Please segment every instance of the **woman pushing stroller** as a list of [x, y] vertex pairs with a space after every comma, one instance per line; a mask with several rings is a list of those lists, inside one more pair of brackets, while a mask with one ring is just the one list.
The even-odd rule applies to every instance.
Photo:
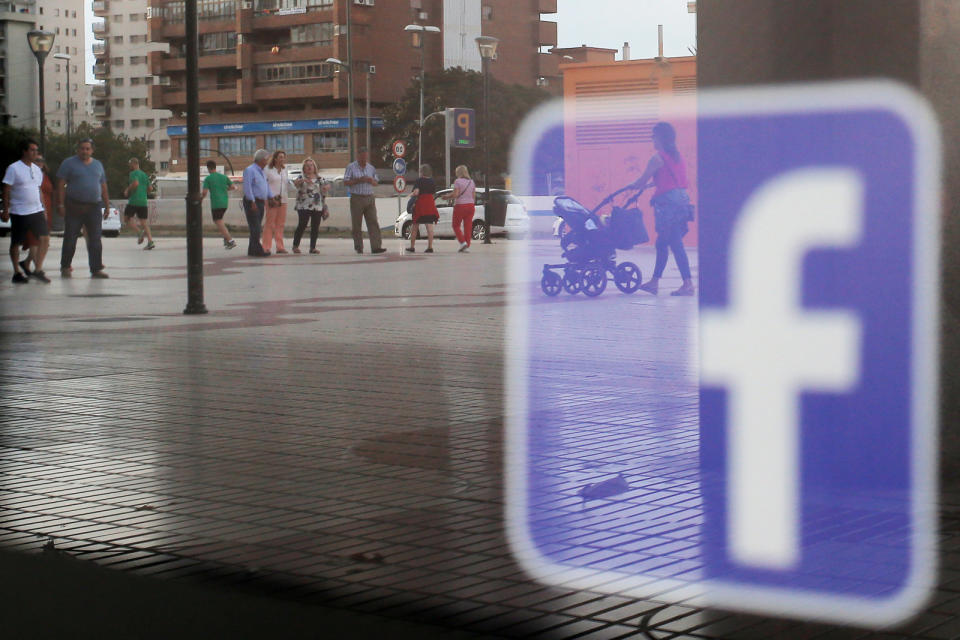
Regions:
[[665, 122], [659, 122], [653, 127], [652, 136], [657, 153], [652, 156], [643, 174], [632, 186], [643, 188], [650, 186], [651, 181], [656, 190], [651, 200], [655, 215], [656, 243], [656, 262], [652, 278], [638, 288], [654, 295], [658, 294], [658, 284], [666, 265], [669, 251], [672, 251], [683, 281], [682, 286], [670, 294], [674, 296], [694, 296], [694, 288], [687, 255], [682, 240], [688, 231], [688, 223], [692, 218], [692, 209], [687, 191], [688, 183], [685, 163], [677, 148], [676, 141], [676, 132], [673, 126]]

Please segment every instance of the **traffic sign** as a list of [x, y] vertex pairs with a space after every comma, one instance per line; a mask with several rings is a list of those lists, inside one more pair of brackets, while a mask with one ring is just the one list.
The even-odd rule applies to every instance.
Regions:
[[398, 158], [404, 158], [406, 151], [406, 146], [404, 142], [399, 140], [393, 142], [392, 147], [392, 151], [394, 156]]
[[[663, 106], [660, 117], [688, 137], [695, 130], [697, 157], [684, 158], [697, 194], [699, 305], [655, 304], [613, 292], [585, 302], [580, 295], [546, 298], [537, 286], [546, 262], [560, 262], [560, 248], [540, 244], [514, 255], [508, 272], [515, 278], [507, 332], [507, 531], [516, 557], [528, 572], [544, 582], [620, 594], [877, 627], [902, 621], [917, 612], [934, 585], [936, 557], [936, 456], [939, 204], [939, 145], [933, 117], [924, 103], [908, 90], [883, 83], [860, 83], [699, 94], [695, 114]], [[550, 162], [539, 154], [548, 132], [580, 125], [635, 127], [635, 119], [564, 122], [561, 110], [521, 128], [510, 169], [525, 194]], [[595, 159], [567, 135], [564, 152], [568, 162]], [[584, 185], [568, 182], [586, 200], [604, 176], [595, 171]], [[561, 286], [574, 294], [584, 281], [568, 268]], [[647, 269], [653, 264], [638, 253], [631, 258]]]
[[404, 175], [406, 172], [406, 161], [399, 157], [394, 159], [392, 167], [396, 175]]
[[405, 178], [401, 175], [397, 175], [394, 180], [394, 187], [397, 192], [401, 193], [405, 190], [406, 182]]

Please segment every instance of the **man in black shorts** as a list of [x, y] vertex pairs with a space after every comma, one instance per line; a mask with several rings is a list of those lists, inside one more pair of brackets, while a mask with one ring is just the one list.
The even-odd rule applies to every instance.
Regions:
[[[140, 169], [138, 158], [131, 158], [129, 162], [130, 171], [128, 185], [125, 191], [128, 201], [124, 211], [124, 216], [130, 228], [138, 233], [138, 244], [142, 244], [145, 235], [148, 243], [144, 250], [150, 250], [155, 247], [148, 221], [148, 200], [149, 176]], [[135, 222], [139, 221], [139, 227]]]
[[231, 179], [223, 174], [217, 172], [215, 163], [212, 159], [206, 163], [209, 175], [203, 180], [201, 199], [209, 193], [210, 197], [211, 210], [213, 219], [223, 239], [224, 249], [231, 249], [236, 247], [236, 243], [232, 238], [223, 220], [228, 204], [228, 192], [238, 189]]
[[35, 270], [28, 275], [45, 283], [51, 282], [42, 269], [44, 259], [49, 246], [49, 234], [41, 191], [43, 176], [42, 170], [34, 162], [39, 153], [39, 146], [34, 140], [25, 140], [20, 145], [21, 159], [8, 166], [3, 179], [3, 207], [0, 211], [0, 218], [5, 222], [11, 220], [11, 234], [10, 255], [14, 270], [13, 282], [19, 284], [26, 283], [29, 277], [22, 272], [19, 262], [20, 246], [26, 239], [29, 232], [38, 242], [30, 247], [30, 259], [35, 263]]

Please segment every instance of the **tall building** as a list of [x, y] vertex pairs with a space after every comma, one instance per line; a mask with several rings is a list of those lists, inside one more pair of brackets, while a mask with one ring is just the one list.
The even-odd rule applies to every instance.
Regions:
[[[284, 149], [294, 164], [311, 154], [322, 168], [342, 168], [348, 161], [347, 81], [327, 59], [347, 60], [347, 0], [203, 0], [199, 5], [199, 90], [202, 156], [227, 155], [235, 166], [249, 162], [256, 148]], [[399, 100], [420, 70], [420, 51], [414, 48], [404, 26], [413, 23], [441, 27], [440, 34], [424, 34], [424, 69], [429, 73], [448, 67], [481, 68], [474, 37], [489, 34], [501, 40], [497, 61], [491, 65], [492, 75], [506, 82], [532, 86], [542, 84], [547, 76], [559, 77], [557, 57], [544, 50], [556, 45], [556, 23], [541, 21], [541, 14], [556, 13], [556, 0], [352, 0], [351, 17], [356, 116], [363, 115], [368, 75], [373, 126], [378, 127], [381, 107]], [[180, 0], [152, 0], [150, 16], [150, 40], [169, 43], [169, 52], [150, 52], [150, 71], [163, 80], [150, 89], [152, 106], [171, 109], [172, 171], [186, 171], [183, 112], [186, 108], [184, 3]]]
[[[45, 90], [46, 124], [49, 130], [64, 133], [67, 129], [68, 98], [73, 105], [72, 114], [74, 125], [90, 119], [85, 107], [90, 90], [86, 82], [86, 62], [87, 32], [84, 13], [85, 0], [37, 0], [37, 23], [40, 29], [54, 33], [54, 45], [45, 65]], [[68, 66], [70, 90], [67, 90]]]
[[[149, 99], [150, 88], [158, 81], [151, 72], [147, 59], [155, 53], [163, 54], [167, 49], [167, 44], [150, 42], [148, 38], [148, 11], [147, 0], [93, 0], [93, 13], [104, 21], [94, 23], [93, 34], [98, 41], [94, 45], [95, 65], [93, 75], [104, 84], [93, 88], [94, 113], [104, 126], [109, 126], [115, 133], [145, 139], [150, 157], [156, 163], [159, 174], [167, 171], [170, 157], [170, 144], [166, 132], [171, 114], [169, 110], [152, 108]], [[211, 4], [210, 0], [202, 0], [201, 6]]]
[[12, 126], [38, 128], [39, 125], [38, 66], [27, 40], [27, 33], [37, 27], [34, 0], [22, 1], [12, 0], [0, 2], [0, 123]]

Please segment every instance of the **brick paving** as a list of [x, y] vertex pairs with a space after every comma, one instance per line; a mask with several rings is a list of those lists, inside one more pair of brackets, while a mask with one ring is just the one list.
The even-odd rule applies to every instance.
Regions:
[[[0, 272], [0, 357], [0, 547], [30, 553], [53, 549], [118, 571], [229, 588], [240, 585], [282, 598], [502, 637], [561, 638], [960, 638], [960, 511], [955, 496], [944, 497], [940, 585], [924, 614], [901, 628], [879, 633], [787, 620], [776, 620], [536, 584], [514, 563], [505, 536], [503, 463], [505, 310], [511, 295], [530, 296], [543, 338], [569, 345], [558, 376], [543, 387], [562, 418], [554, 432], [567, 463], [553, 479], [569, 491], [623, 473], [658, 525], [656, 544], [636, 548], [635, 566], [660, 557], [670, 576], [696, 572], [695, 539], [700, 500], [688, 479], [696, 467], [696, 392], [687, 356], [696, 300], [621, 294], [611, 286], [599, 299], [536, 296], [537, 273], [519, 295], [507, 287], [507, 240], [460, 255], [451, 241], [439, 241], [436, 255], [401, 255], [399, 240], [389, 240], [387, 256], [355, 256], [348, 240], [322, 239], [319, 254], [253, 260], [210, 239], [205, 244], [207, 316], [182, 316], [186, 296], [184, 240], [161, 237], [156, 250], [145, 253], [125, 237], [104, 240], [108, 281], [89, 280], [80, 247], [73, 279], [14, 287], [7, 265]], [[611, 408], [624, 398], [595, 399], [628, 364], [656, 383], [629, 401], [645, 408], [626, 448], [602, 447], [601, 426], [635, 427]], [[599, 507], [567, 522], [577, 541], [605, 539], [608, 519], [626, 515], [601, 499]], [[645, 344], [627, 363], [600, 357], [591, 342], [628, 336]], [[621, 254], [651, 271], [653, 252], [645, 247]], [[580, 328], [610, 317], [625, 319], [591, 335]], [[668, 291], [680, 283], [672, 267], [661, 285]], [[48, 271], [55, 272], [60, 242], [54, 239]], [[546, 239], [533, 244], [547, 256], [556, 246]]]

